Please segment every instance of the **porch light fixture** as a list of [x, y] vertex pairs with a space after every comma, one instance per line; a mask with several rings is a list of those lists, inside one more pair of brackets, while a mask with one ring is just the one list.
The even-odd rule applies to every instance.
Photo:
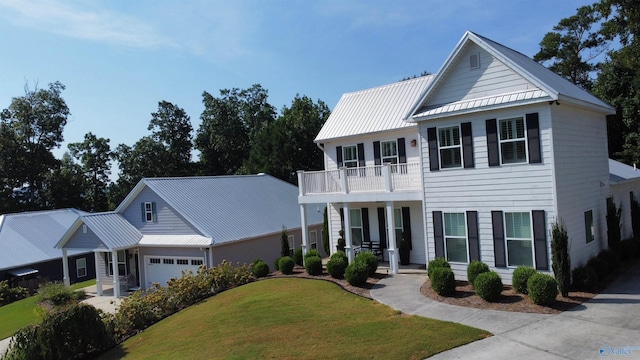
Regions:
[[411, 143], [411, 147], [416, 147], [417, 141], [418, 140], [415, 139], [411, 140], [410, 145]]

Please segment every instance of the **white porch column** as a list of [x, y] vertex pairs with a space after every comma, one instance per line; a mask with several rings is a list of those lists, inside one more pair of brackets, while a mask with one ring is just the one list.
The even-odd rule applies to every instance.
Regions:
[[70, 285], [69, 268], [68, 263], [68, 259], [67, 250], [62, 248], [63, 273], [63, 282], [65, 286], [69, 287]]
[[304, 171], [300, 170], [297, 171], [298, 186], [299, 192], [299, 196], [304, 196], [304, 190], [305, 192], [304, 185]]
[[343, 203], [344, 226], [345, 250], [349, 263], [353, 262], [355, 255], [352, 246], [350, 216], [350, 210], [349, 203]]
[[211, 268], [215, 266], [213, 263], [213, 248], [211, 245], [209, 248], [208, 258], [209, 256], [209, 268]]
[[100, 268], [99, 264], [100, 262], [100, 253], [96, 251], [97, 252], [94, 252], [95, 265], [96, 283], [96, 287], [97, 295], [102, 297], [103, 291], [101, 277], [103, 272]]
[[113, 278], [113, 293], [115, 298], [119, 298], [120, 296], [120, 289], [119, 270], [118, 261], [117, 250], [114, 250], [111, 252], [112, 256]]
[[398, 271], [398, 259], [396, 253], [397, 248], [396, 243], [395, 222], [393, 202], [386, 202], [386, 206], [387, 230], [389, 242], [388, 247], [390, 270], [391, 274], [396, 274]]
[[308, 250], [308, 228], [307, 223], [306, 208], [306, 204], [300, 204], [301, 224], [301, 230], [302, 246], [301, 244], [303, 255], [303, 259]]

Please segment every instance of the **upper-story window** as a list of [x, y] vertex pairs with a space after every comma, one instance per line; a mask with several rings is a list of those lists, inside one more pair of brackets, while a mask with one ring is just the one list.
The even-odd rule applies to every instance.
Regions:
[[348, 146], [344, 146], [343, 149], [343, 166], [347, 168], [351, 168], [358, 167], [358, 161], [357, 150], [356, 145], [352, 145]]
[[458, 126], [439, 128], [439, 147], [441, 168], [457, 168], [462, 166], [461, 151], [461, 147], [460, 127]]
[[145, 202], [144, 205], [144, 217], [146, 222], [152, 222], [153, 220], [153, 204], [150, 202]]
[[503, 119], [499, 120], [499, 137], [501, 156], [501, 162], [504, 164], [526, 162], [527, 160], [526, 142], [525, 131], [525, 122], [523, 117], [516, 117], [514, 118]]
[[380, 141], [381, 151], [381, 158], [383, 163], [397, 164], [398, 160], [397, 141], [395, 140], [391, 140], [387, 141]]

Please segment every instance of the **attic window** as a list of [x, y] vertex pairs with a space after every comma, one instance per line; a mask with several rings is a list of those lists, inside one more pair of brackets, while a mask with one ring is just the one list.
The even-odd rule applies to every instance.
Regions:
[[478, 69], [480, 66], [480, 60], [479, 53], [474, 53], [469, 56], [469, 59], [470, 69]]

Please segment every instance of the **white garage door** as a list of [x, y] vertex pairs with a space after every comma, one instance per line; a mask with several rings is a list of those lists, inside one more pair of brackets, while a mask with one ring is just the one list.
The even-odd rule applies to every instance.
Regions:
[[158, 283], [162, 286], [166, 286], [169, 279], [174, 278], [181, 278], [183, 270], [190, 270], [195, 274], [200, 265], [204, 264], [203, 258], [193, 257], [179, 257], [157, 256], [144, 256], [145, 266], [145, 272], [147, 288], [151, 287], [153, 283]]

